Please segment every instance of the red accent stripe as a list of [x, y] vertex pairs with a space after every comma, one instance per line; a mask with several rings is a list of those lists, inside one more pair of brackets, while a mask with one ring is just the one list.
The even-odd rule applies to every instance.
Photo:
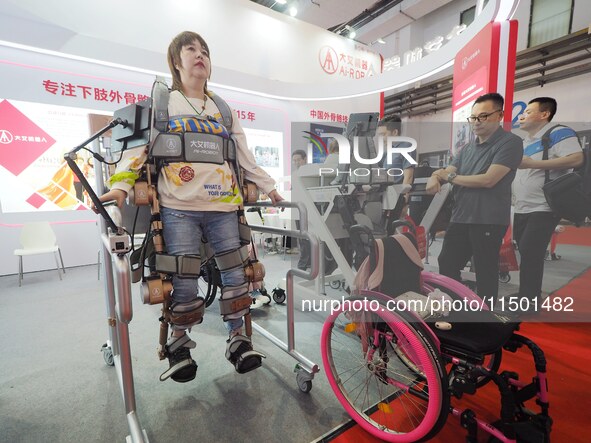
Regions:
[[[509, 23], [509, 39], [507, 51], [507, 67], [506, 80], [505, 103], [512, 105], [514, 94], [514, 85], [515, 75], [516, 57], [518, 33], [518, 24], [517, 20], [511, 20]], [[504, 120], [508, 123], [511, 123], [512, 119], [512, 112], [506, 112]]]

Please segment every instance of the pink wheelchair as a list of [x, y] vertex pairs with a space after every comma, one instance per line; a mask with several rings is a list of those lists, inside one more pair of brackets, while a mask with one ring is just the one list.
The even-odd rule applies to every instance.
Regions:
[[[369, 277], [364, 288], [356, 290], [329, 315], [323, 327], [321, 345], [324, 367], [330, 384], [342, 406], [359, 425], [374, 436], [389, 442], [414, 442], [427, 440], [435, 436], [444, 426], [449, 415], [456, 417], [466, 431], [466, 442], [477, 443], [479, 430], [489, 433], [491, 442], [511, 442], [548, 443], [552, 422], [548, 414], [548, 395], [544, 352], [534, 343], [518, 333], [519, 322], [490, 310], [472, 291], [460, 283], [443, 276], [423, 271], [417, 252], [415, 257], [407, 244], [415, 245], [411, 234], [397, 235], [376, 240], [361, 227], [352, 227], [351, 236], [363, 234], [369, 255], [358, 271]], [[402, 293], [428, 294], [439, 289], [460, 305], [479, 306], [479, 309], [452, 309], [446, 317], [429, 316], [424, 317], [398, 302]], [[488, 383], [495, 383], [500, 395], [500, 415], [495, 423], [488, 423], [479, 418], [473, 410], [455, 408], [452, 403], [463, 396], [477, 394], [478, 389]], [[503, 353], [527, 349], [532, 355], [536, 374], [532, 380], [521, 380], [515, 372], [499, 370]], [[535, 399], [537, 412], [530, 410], [525, 403]]]

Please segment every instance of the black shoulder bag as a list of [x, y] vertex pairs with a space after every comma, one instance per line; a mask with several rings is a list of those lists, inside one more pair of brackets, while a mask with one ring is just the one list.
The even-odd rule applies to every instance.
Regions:
[[[546, 199], [553, 213], [563, 219], [569, 220], [577, 226], [579, 226], [585, 222], [585, 218], [590, 214], [591, 203], [583, 188], [583, 179], [579, 173], [575, 172], [569, 172], [553, 180], [549, 178], [550, 171], [545, 169], [545, 183], [542, 188]], [[542, 137], [541, 141], [543, 148], [543, 160], [548, 160], [548, 152], [551, 144], [550, 135], [555, 128], [565, 125], [556, 125], [546, 131]]]

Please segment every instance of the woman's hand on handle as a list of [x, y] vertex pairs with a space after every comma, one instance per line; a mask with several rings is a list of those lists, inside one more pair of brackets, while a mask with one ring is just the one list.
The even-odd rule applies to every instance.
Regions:
[[[120, 189], [112, 189], [98, 198], [102, 203], [109, 201], [116, 201], [118, 207], [121, 208], [127, 196], [126, 192]], [[92, 205], [91, 208], [95, 213], [99, 213], [98, 212], [94, 205]]]
[[278, 190], [271, 190], [273, 191], [269, 192], [268, 197], [270, 198], [273, 205], [274, 207], [279, 202], [284, 201], [284, 198], [276, 191]]

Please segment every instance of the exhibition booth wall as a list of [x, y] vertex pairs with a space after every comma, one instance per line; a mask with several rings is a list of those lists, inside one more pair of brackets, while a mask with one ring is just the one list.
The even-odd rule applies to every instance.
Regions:
[[[171, 84], [165, 60], [166, 42], [153, 43], [159, 49], [134, 67], [139, 49], [124, 45], [115, 49], [103, 60], [73, 55], [79, 39], [81, 47], [87, 46], [89, 55], [97, 56], [96, 48], [103, 50], [109, 46], [104, 40], [94, 42], [87, 36], [72, 37], [66, 44], [58, 44], [56, 27], [48, 33], [48, 26], [31, 21], [31, 17], [19, 20], [3, 15], [0, 22], [11, 25], [3, 28], [2, 39], [13, 29], [13, 40], [0, 43], [0, 70], [3, 80], [0, 86], [0, 127], [3, 141], [0, 150], [0, 275], [17, 273], [17, 260], [12, 251], [20, 247], [19, 234], [23, 223], [48, 220], [54, 229], [67, 267], [97, 263], [99, 244], [97, 217], [88, 207], [90, 202], [83, 195], [76, 198], [72, 175], [62, 156], [91, 136], [90, 117], [103, 116], [106, 122], [114, 110], [149, 97], [153, 81], [159, 73]], [[326, 76], [318, 57], [328, 45], [340, 60], [340, 66], [359, 78], [380, 67], [380, 56], [357, 44], [305, 23], [278, 17], [270, 17], [256, 8], [241, 11], [246, 15], [236, 17], [236, 10], [226, 17], [240, 29], [240, 23], [255, 20], [268, 29], [282, 27], [278, 32], [285, 45], [297, 43], [290, 51], [306, 53], [298, 44], [312, 44], [310, 65], [300, 63], [299, 69], [285, 62], [268, 63], [269, 54], [278, 43], [269, 42], [268, 51], [250, 50], [246, 61], [233, 54], [225, 54], [220, 36], [212, 38], [212, 76], [209, 87], [224, 98], [236, 112], [247, 135], [249, 146], [262, 166], [284, 187], [282, 179], [290, 174], [290, 152], [307, 145], [301, 134], [291, 134], [293, 122], [315, 122], [344, 126], [350, 113], [379, 111], [379, 93], [354, 98], [319, 102], [283, 100], [256, 95], [231, 85], [238, 84], [244, 76], [255, 78], [257, 83], [272, 82], [275, 76], [306, 81], [319, 80], [319, 75]], [[50, 254], [25, 258], [25, 272], [53, 268]], [[34, 34], [44, 30], [48, 38], [36, 41], [35, 47], [22, 44], [35, 42], [20, 38], [24, 26]], [[221, 14], [229, 13], [221, 3], [215, 2]], [[86, 171], [92, 184], [93, 169], [87, 166]], [[177, 23], [171, 37], [185, 25]], [[224, 77], [224, 87], [216, 82], [218, 76]], [[239, 67], [244, 71], [226, 69], [225, 65]], [[294, 32], [306, 37], [295, 39]], [[68, 49], [68, 54], [53, 51]], [[91, 26], [84, 31], [93, 33]], [[125, 39], [125, 32], [119, 38]]]
[[[40, 5], [34, 0], [9, 0], [0, 4], [0, 99], [2, 130], [7, 122], [16, 128], [13, 145], [0, 144], [0, 271], [0, 275], [17, 273], [17, 261], [11, 252], [19, 247], [18, 234], [23, 222], [49, 220], [56, 232], [67, 267], [96, 263], [99, 245], [97, 217], [85, 204], [60, 189], [61, 174], [69, 172], [63, 166], [63, 155], [90, 136], [89, 116], [110, 116], [114, 110], [149, 96], [155, 76], [164, 76], [170, 82], [165, 54], [169, 41], [181, 30], [196, 30], [206, 37], [212, 53], [212, 74], [209, 87], [226, 99], [236, 112], [247, 135], [251, 151], [262, 159], [261, 165], [281, 183], [290, 173], [290, 155], [293, 150], [308, 148], [303, 131], [345, 126], [350, 113], [380, 111], [379, 91], [411, 85], [440, 72], [449, 72], [454, 55], [489, 22], [495, 19], [503, 3], [510, 5], [512, 1], [490, 1], [472, 25], [422, 60], [382, 73], [382, 58], [374, 49], [273, 11], [247, 0], [185, 2], [180, 0], [172, 6], [183, 7], [184, 14], [165, 8], [160, 0], [141, 2], [141, 7], [153, 11], [138, 18], [139, 3], [107, 0], [98, 7], [83, 7], [85, 11], [74, 13], [79, 4], [72, 0], [61, 0], [50, 5]], [[423, 43], [432, 34], [442, 32], [457, 20], [458, 7], [469, 6], [471, 1], [447, 3], [435, 16], [427, 15], [411, 27], [404, 27], [394, 35], [401, 51]], [[560, 121], [581, 121], [580, 112], [570, 104], [587, 99], [588, 89], [571, 87], [588, 76], [568, 80], [545, 86], [542, 91], [516, 91], [514, 102], [525, 101], [532, 95], [555, 95], [570, 106], [560, 107]], [[405, 135], [417, 138], [420, 153], [450, 149], [451, 131], [447, 135], [421, 129], [421, 122], [451, 123], [451, 110], [405, 122]], [[27, 271], [53, 268], [52, 257], [30, 257], [26, 266]], [[519, 26], [518, 49], [522, 49], [526, 26]], [[514, 17], [528, 23], [521, 6]], [[417, 5], [424, 0], [410, 0], [404, 4]], [[581, 14], [572, 19], [582, 21]]]

